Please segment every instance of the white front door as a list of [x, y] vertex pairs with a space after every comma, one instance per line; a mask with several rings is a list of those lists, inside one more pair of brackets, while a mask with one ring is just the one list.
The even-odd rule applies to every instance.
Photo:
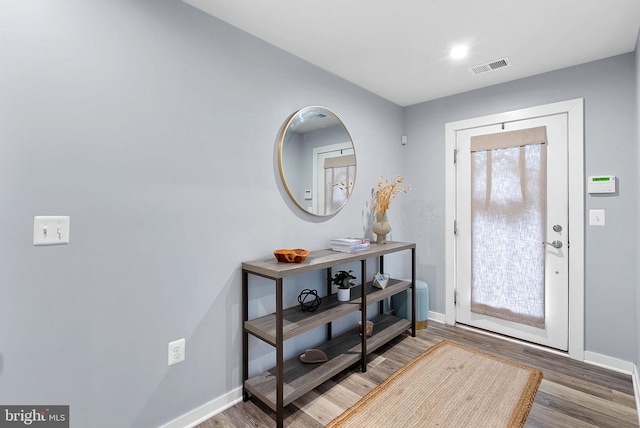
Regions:
[[[569, 292], [568, 145], [568, 114], [557, 114], [471, 128], [457, 131], [456, 138], [456, 322], [562, 350], [568, 350], [569, 332]], [[470, 143], [474, 136], [545, 127], [548, 143], [528, 146], [479, 151], [472, 156]], [[537, 191], [524, 182], [533, 174], [539, 174], [543, 183], [539, 192], [540, 204], [527, 202], [523, 196]], [[479, 202], [472, 206], [472, 192], [480, 192]], [[491, 215], [483, 214], [487, 204], [494, 204]], [[528, 165], [529, 170], [521, 170], [523, 164]]]

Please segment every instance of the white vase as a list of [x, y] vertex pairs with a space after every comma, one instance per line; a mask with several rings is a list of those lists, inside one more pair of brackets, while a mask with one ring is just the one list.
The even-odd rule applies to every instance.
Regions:
[[350, 299], [350, 289], [337, 288], [338, 301], [349, 301]]

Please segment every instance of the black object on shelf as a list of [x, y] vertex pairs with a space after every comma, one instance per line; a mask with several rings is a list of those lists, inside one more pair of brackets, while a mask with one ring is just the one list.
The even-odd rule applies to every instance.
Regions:
[[298, 301], [301, 306], [301, 310], [304, 312], [313, 312], [320, 306], [321, 302], [321, 298], [317, 294], [317, 290], [305, 289], [304, 288], [298, 297]]

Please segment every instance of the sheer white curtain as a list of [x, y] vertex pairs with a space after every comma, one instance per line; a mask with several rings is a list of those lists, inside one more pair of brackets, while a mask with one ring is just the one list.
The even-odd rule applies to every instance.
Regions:
[[545, 273], [544, 269], [546, 210], [546, 126], [521, 130], [471, 137], [472, 225], [472, 262], [471, 311], [542, 328], [545, 324]]
[[345, 203], [353, 185], [355, 177], [355, 155], [349, 154], [324, 159], [324, 168], [324, 213], [329, 214], [334, 212], [338, 209]]

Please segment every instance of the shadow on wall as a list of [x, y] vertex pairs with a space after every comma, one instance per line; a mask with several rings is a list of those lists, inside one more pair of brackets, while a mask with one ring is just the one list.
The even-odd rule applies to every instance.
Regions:
[[[167, 366], [166, 360], [162, 360], [164, 374], [140, 411], [132, 426], [140, 427], [164, 425], [208, 403], [201, 402], [202, 396], [213, 400], [222, 396], [240, 385], [242, 376], [241, 357], [242, 353], [241, 312], [241, 271], [238, 267], [219, 290], [214, 299], [203, 314], [200, 322], [186, 338], [185, 361], [174, 366]], [[220, 325], [220, 316], [219, 311], [220, 307], [225, 307], [224, 325]], [[170, 408], [165, 403], [173, 403]]]

